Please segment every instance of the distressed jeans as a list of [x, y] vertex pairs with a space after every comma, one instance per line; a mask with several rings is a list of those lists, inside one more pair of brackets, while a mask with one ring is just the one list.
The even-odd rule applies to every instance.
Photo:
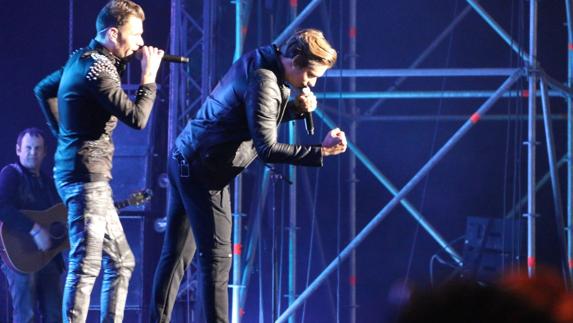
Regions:
[[130, 277], [135, 266], [135, 259], [129, 246], [112, 199], [112, 192], [108, 182], [103, 181], [97, 182], [61, 184], [56, 181], [59, 193], [68, 208], [68, 229], [70, 246], [68, 272], [65, 283], [63, 302], [63, 321], [67, 323], [85, 322], [88, 313], [91, 293], [96, 279], [100, 272], [103, 259], [103, 271], [101, 295], [101, 307], [100, 322], [122, 322]]

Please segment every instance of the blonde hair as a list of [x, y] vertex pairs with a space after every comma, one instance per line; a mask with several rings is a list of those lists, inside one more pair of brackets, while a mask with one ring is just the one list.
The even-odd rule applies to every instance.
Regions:
[[314, 29], [304, 29], [297, 32], [289, 38], [283, 46], [281, 51], [284, 57], [293, 58], [295, 66], [303, 68], [316, 63], [330, 67], [331, 67], [335, 64], [337, 57], [337, 53], [326, 39], [321, 31]]

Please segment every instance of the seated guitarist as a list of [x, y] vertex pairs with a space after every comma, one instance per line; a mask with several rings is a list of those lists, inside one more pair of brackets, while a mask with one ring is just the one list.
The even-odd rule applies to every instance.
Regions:
[[[17, 162], [6, 166], [0, 171], [0, 221], [9, 228], [31, 235], [39, 250], [45, 250], [51, 247], [51, 241], [48, 231], [24, 216], [19, 210], [44, 210], [60, 202], [51, 178], [40, 171], [43, 159], [46, 155], [45, 137], [42, 131], [36, 128], [29, 128], [24, 130], [19, 134], [16, 146]], [[40, 270], [29, 274], [23, 273], [9, 267], [7, 263], [2, 262], [2, 269], [8, 281], [13, 307], [13, 322], [35, 322], [35, 309], [37, 305], [43, 322], [61, 322], [62, 286], [61, 274], [64, 268], [63, 258], [60, 254]]]

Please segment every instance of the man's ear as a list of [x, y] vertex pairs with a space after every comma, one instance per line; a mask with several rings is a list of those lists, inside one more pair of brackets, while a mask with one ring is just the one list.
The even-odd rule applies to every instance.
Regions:
[[305, 67], [308, 65], [308, 61], [301, 55], [297, 55], [293, 57], [293, 64], [295, 67], [300, 69]]
[[112, 27], [108, 29], [106, 33], [108, 39], [109, 39], [114, 42], [117, 42], [118, 40], [119, 35], [119, 31], [116, 27]]

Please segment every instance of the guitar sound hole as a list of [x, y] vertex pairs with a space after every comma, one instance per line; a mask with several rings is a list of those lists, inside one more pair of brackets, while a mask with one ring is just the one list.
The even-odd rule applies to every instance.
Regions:
[[60, 222], [55, 222], [50, 225], [49, 233], [50, 231], [50, 237], [53, 239], [59, 240], [64, 239], [67, 235], [67, 230], [66, 225]]

